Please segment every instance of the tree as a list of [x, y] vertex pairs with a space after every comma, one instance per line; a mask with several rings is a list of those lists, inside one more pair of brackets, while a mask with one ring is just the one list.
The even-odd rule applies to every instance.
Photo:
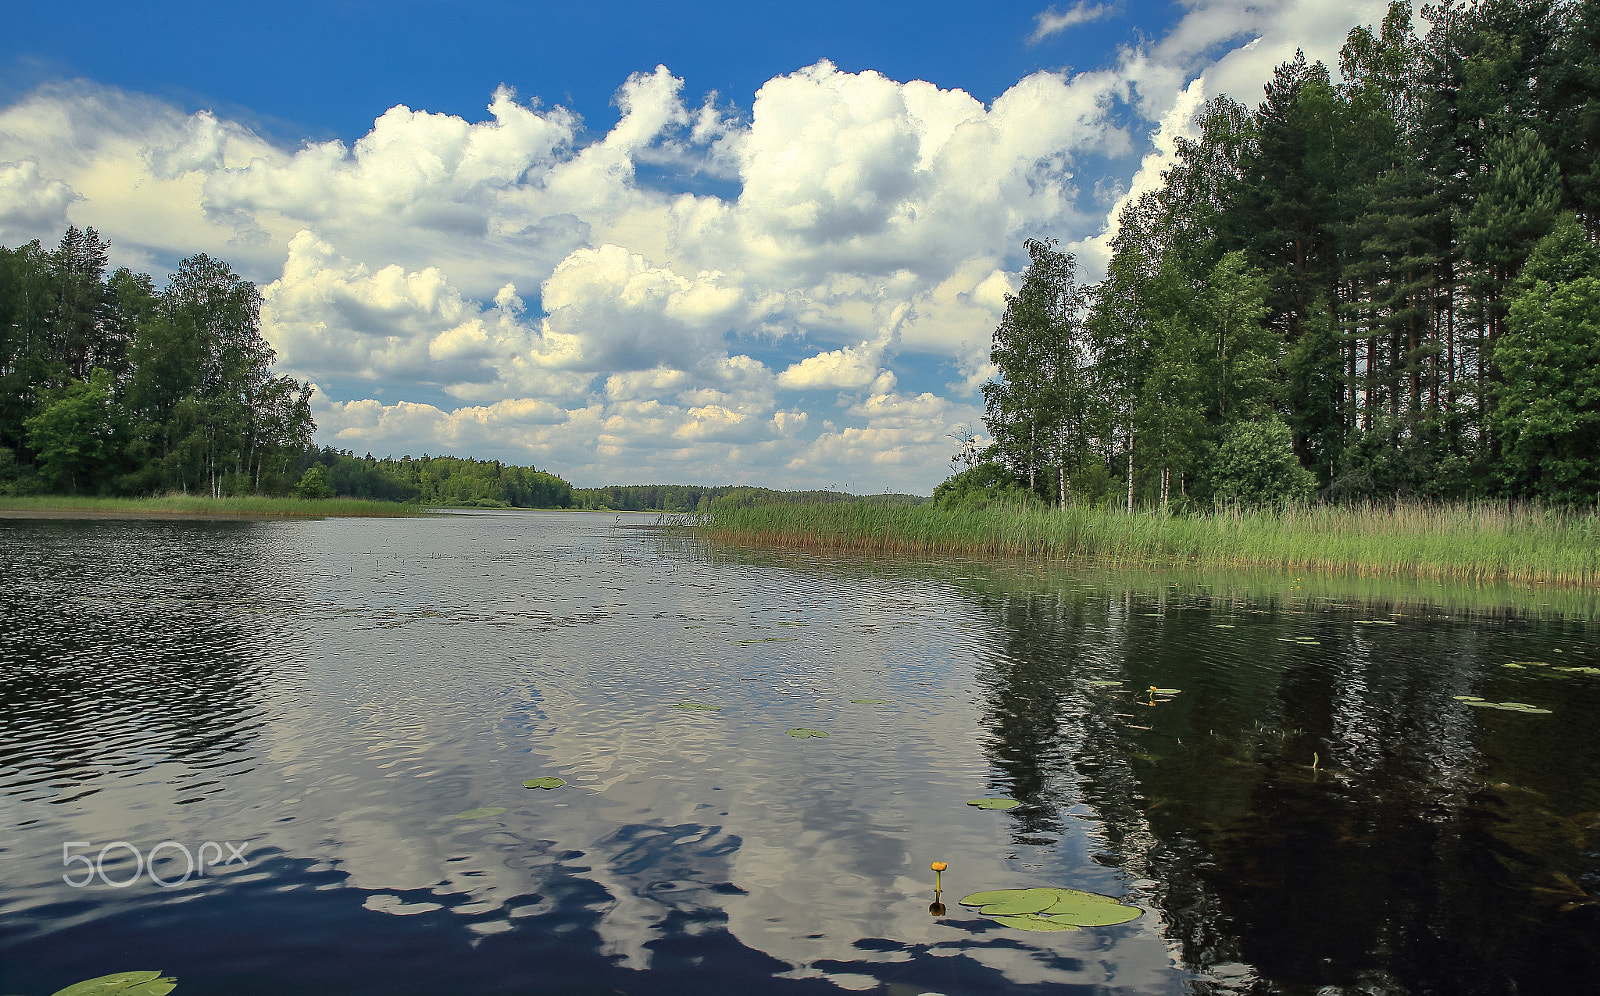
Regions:
[[992, 462], [983, 462], [952, 476], [934, 489], [932, 499], [934, 506], [946, 508], [980, 508], [996, 502], [1023, 505], [1039, 503], [1038, 496], [1022, 486], [1015, 474], [1000, 464]]
[[324, 499], [334, 497], [335, 491], [329, 482], [324, 467], [320, 464], [314, 464], [304, 472], [294, 489], [295, 496], [302, 499]]
[[74, 492], [92, 486], [114, 452], [118, 418], [111, 396], [111, 374], [103, 369], [96, 369], [88, 383], [75, 382], [62, 389], [61, 396], [25, 422], [30, 446], [39, 454], [41, 474], [55, 487]]
[[1276, 418], [1259, 422], [1239, 422], [1225, 434], [1214, 461], [1212, 475], [1214, 495], [1219, 499], [1249, 505], [1260, 505], [1309, 500], [1315, 485], [1315, 478], [1300, 465], [1293, 454], [1289, 427]]
[[1024, 244], [1031, 258], [1018, 294], [1007, 296], [1007, 307], [993, 338], [991, 357], [1001, 376], [984, 385], [985, 424], [1004, 463], [1036, 489], [1041, 473], [1054, 457], [1059, 476], [1060, 502], [1071, 501], [1071, 473], [1082, 453], [1090, 411], [1090, 365], [1086, 339], [1081, 320], [1086, 295], [1076, 282], [1074, 256], [1055, 250], [1055, 242], [1030, 239]]
[[1600, 496], [1600, 254], [1586, 241], [1575, 218], [1568, 216], [1541, 242], [1529, 260], [1521, 289], [1508, 308], [1507, 331], [1497, 348], [1497, 360], [1504, 379], [1493, 412], [1493, 425], [1502, 439], [1502, 479], [1513, 495], [1571, 504], [1588, 504]]

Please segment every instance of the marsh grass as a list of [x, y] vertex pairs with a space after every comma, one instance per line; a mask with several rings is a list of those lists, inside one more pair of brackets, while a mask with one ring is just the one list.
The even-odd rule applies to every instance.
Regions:
[[426, 512], [422, 507], [400, 503], [340, 498], [316, 500], [254, 496], [215, 498], [193, 495], [171, 494], [146, 498], [105, 498], [49, 495], [21, 497], [0, 497], [0, 514], [10, 513], [70, 517], [152, 516], [246, 518], [387, 517], [415, 516]]
[[1448, 580], [1591, 586], [1600, 584], [1600, 523], [1595, 515], [1497, 503], [1341, 507], [1322, 505], [1271, 510], [1224, 508], [1210, 514], [1184, 516], [1079, 507], [1064, 510], [997, 505], [979, 509], [839, 502], [811, 504], [770, 504], [716, 509], [695, 521], [696, 529], [708, 539], [793, 547], [819, 547], [891, 554], [954, 554], [1088, 562], [1113, 566], [1185, 566], [1333, 572]]

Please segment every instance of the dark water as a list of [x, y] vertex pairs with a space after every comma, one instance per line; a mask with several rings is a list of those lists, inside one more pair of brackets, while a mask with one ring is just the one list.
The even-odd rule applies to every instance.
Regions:
[[[178, 979], [177, 994], [780, 993], [1600, 993], [1600, 676], [1557, 669], [1600, 666], [1593, 623], [1509, 611], [1451, 612], [1282, 578], [1239, 586], [960, 564], [925, 565], [708, 550], [593, 515], [547, 513], [305, 523], [0, 520], [0, 992], [34, 996], [110, 971], [157, 968]], [[953, 901], [973, 891], [1038, 885], [1104, 892], [1147, 910], [1125, 926], [1036, 934], [1002, 926]], [[945, 861], [945, 917], [931, 917], [932, 861]], [[1458, 695], [1527, 703], [1548, 713], [1470, 707]], [[1021, 799], [1009, 813], [963, 805], [985, 795]], [[543, 774], [568, 780], [553, 792], [521, 786]], [[827, 731], [828, 739], [785, 736], [793, 726]], [[183, 880], [198, 850], [208, 867]]]

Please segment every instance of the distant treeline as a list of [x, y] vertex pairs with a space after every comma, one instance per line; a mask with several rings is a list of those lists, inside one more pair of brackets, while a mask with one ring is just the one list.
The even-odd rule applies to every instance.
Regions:
[[560, 477], [532, 468], [466, 458], [432, 456], [393, 458], [356, 457], [353, 453], [326, 448], [313, 454], [299, 490], [311, 497], [330, 495], [356, 498], [450, 506], [544, 508], [568, 508], [574, 505], [574, 493], [569, 483]]
[[920, 504], [928, 499], [912, 495], [890, 494], [858, 496], [836, 491], [783, 491], [750, 486], [634, 485], [572, 489], [573, 506], [582, 509], [626, 511], [650, 511], [676, 513], [709, 511], [714, 507], [741, 507], [765, 503], [855, 501], [888, 504]]

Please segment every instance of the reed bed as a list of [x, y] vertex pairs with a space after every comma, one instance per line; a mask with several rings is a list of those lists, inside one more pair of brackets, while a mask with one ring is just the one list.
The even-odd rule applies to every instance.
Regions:
[[0, 497], [0, 514], [97, 517], [106, 516], [290, 518], [349, 517], [402, 517], [423, 514], [425, 510], [418, 506], [398, 503], [341, 498], [325, 499], [306, 499], [253, 496], [214, 498], [196, 495], [169, 494], [144, 498], [107, 498], [51, 495], [20, 497]]
[[896, 555], [956, 554], [1089, 562], [1114, 566], [1161, 566], [1224, 567], [1399, 576], [1428, 579], [1589, 586], [1600, 585], [1600, 523], [1595, 515], [1487, 502], [1448, 505], [1316, 506], [1275, 509], [1223, 508], [1209, 514], [1183, 516], [1082, 507], [1048, 509], [997, 505], [979, 509], [832, 502], [721, 507], [698, 519], [697, 529], [709, 539], [791, 547], [821, 547]]

